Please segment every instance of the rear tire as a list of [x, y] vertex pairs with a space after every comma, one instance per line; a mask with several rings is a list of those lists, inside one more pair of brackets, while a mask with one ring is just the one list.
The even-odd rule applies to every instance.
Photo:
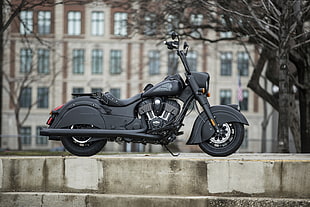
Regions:
[[213, 156], [226, 156], [230, 155], [238, 150], [241, 145], [243, 141], [244, 135], [244, 125], [240, 123], [234, 122], [230, 123], [225, 123], [219, 126], [220, 130], [220, 133], [215, 133], [213, 137], [212, 137], [206, 141], [199, 144], [199, 147], [206, 153]]
[[[63, 137], [62, 136], [61, 141], [67, 151], [77, 156], [91, 156], [96, 154], [101, 151], [104, 146], [106, 145], [107, 141], [108, 140], [103, 139], [99, 141], [96, 141], [92, 142], [92, 137], [78, 136], [74, 136], [76, 137]], [[89, 129], [90, 128], [94, 128], [90, 125], [73, 125], [69, 128], [73, 129], [78, 128], [80, 129], [85, 128]]]

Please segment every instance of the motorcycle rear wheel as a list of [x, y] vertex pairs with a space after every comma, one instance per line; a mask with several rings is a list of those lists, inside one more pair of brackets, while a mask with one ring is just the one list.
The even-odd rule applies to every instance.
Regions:
[[213, 156], [217, 156], [219, 157], [223, 156], [227, 156], [237, 151], [241, 145], [243, 141], [244, 135], [244, 125], [240, 123], [234, 122], [230, 123], [225, 123], [219, 126], [220, 130], [220, 133], [215, 133], [213, 137], [212, 137], [206, 141], [199, 144], [199, 147], [206, 153]]
[[[103, 140], [93, 142], [91, 141], [92, 137], [82, 136], [73, 136], [71, 137], [65, 137], [61, 138], [61, 141], [67, 151], [77, 156], [91, 156], [96, 154], [101, 151], [104, 146], [106, 145], [107, 141], [108, 140], [102, 139]], [[74, 129], [93, 128], [93, 126], [91, 125], [73, 125], [69, 128]]]

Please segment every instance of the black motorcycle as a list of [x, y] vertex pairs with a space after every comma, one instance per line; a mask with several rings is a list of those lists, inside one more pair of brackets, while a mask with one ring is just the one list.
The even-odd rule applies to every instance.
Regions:
[[182, 49], [180, 49], [180, 37], [175, 33], [171, 34], [172, 40], [164, 42], [169, 50], [176, 50], [177, 55], [180, 57], [185, 69], [185, 82], [179, 74], [166, 77], [163, 81], [155, 85], [149, 84], [144, 88], [144, 92], [136, 95], [128, 99], [117, 99], [110, 92], [103, 93], [99, 92], [93, 93], [71, 94], [77, 97], [51, 111], [51, 115], [47, 122], [48, 128], [42, 128], [39, 134], [49, 136], [49, 140], [60, 140], [68, 151], [74, 155], [83, 156], [91, 156], [101, 151], [108, 141], [149, 144], [159, 144], [163, 146], [173, 155], [176, 155], [166, 146], [175, 140], [177, 136], [183, 134], [180, 130], [183, 125], [183, 121], [188, 111], [196, 107], [198, 110], [196, 103], [200, 105], [202, 109], [196, 119], [192, 128], [191, 134], [186, 144], [189, 145], [199, 145], [202, 150], [208, 154], [214, 156], [227, 156], [235, 152], [239, 148], [242, 143], [244, 135], [244, 125], [248, 125], [246, 118], [241, 114], [238, 105], [224, 105], [210, 106], [208, 100], [209, 78], [209, 74], [205, 72], [192, 72], [186, 58], [189, 45], [185, 42]]

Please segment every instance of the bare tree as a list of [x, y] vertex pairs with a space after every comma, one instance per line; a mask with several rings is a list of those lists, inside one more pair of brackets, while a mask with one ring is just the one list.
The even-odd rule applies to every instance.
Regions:
[[[19, 15], [23, 11], [33, 10], [38, 7], [53, 7], [59, 4], [86, 4], [92, 1], [87, 0], [66, 0], [62, 1], [48, 0], [4, 0], [0, 2], [1, 7], [0, 16], [0, 86], [9, 94], [11, 106], [14, 110], [16, 124], [18, 137], [18, 149], [22, 150], [21, 133], [21, 129], [28, 118], [32, 109], [40, 100], [33, 100], [24, 110], [20, 103], [21, 98], [25, 89], [45, 79], [45, 86], [50, 87], [53, 83], [59, 71], [52, 71], [48, 74], [44, 74], [38, 75], [36, 68], [36, 63], [31, 64], [27, 70], [22, 75], [13, 76], [3, 69], [4, 64], [3, 59], [5, 45], [8, 41], [6, 35], [10, 33], [9, 28], [15, 22], [22, 24], [25, 30], [29, 30], [27, 23], [22, 20]], [[35, 44], [43, 46], [51, 51], [54, 51], [52, 42], [43, 39], [35, 33], [31, 33], [30, 38], [26, 31], [26, 33], [21, 35], [21, 39], [26, 48], [32, 51], [33, 46], [32, 42], [38, 42]], [[0, 104], [0, 113], [2, 113], [2, 96], [3, 98], [2, 90], [0, 90]], [[0, 126], [2, 126], [2, 120], [0, 117]], [[21, 111], [26, 111], [22, 115]], [[0, 134], [2, 134], [1, 130]], [[1, 145], [1, 138], [0, 143]]]
[[[310, 92], [309, 49], [310, 37], [309, 28], [306, 27], [310, 19], [310, 2], [298, 0], [287, 1], [275, 0], [255, 0], [249, 1], [245, 0], [229, 1], [220, 0], [216, 1], [203, 0], [195, 1], [162, 0], [160, 1], [137, 1], [141, 5], [136, 13], [137, 28], [139, 33], [152, 37], [169, 33], [169, 29], [178, 31], [180, 34], [212, 43], [224, 40], [231, 40], [243, 42], [250, 44], [255, 44], [260, 51], [259, 58], [255, 66], [248, 85], [253, 91], [266, 101], [275, 109], [279, 112], [278, 147], [279, 152], [288, 152], [288, 129], [290, 128], [295, 140], [297, 151], [310, 152]], [[260, 79], [263, 74], [264, 68], [266, 68], [266, 76], [271, 83], [279, 87], [279, 93], [275, 94], [270, 93], [267, 89], [260, 85]], [[233, 36], [226, 38], [215, 37], [215, 39], [206, 38], [208, 29], [218, 32], [225, 32], [229, 31], [233, 32]], [[202, 14], [204, 18], [200, 22], [198, 17], [195, 22], [195, 14]], [[303, 113], [295, 113], [296, 109]], [[296, 96], [298, 101], [294, 101]], [[297, 92], [292, 89], [296, 88]]]
[[[301, 1], [297, 0], [293, 1], [273, 1], [269, 0], [261, 1], [255, 1], [249, 2], [244, 0], [239, 3], [239, 8], [245, 5], [245, 10], [235, 15], [237, 18], [243, 15], [248, 17], [250, 21], [235, 30], [237, 32], [241, 29], [250, 35], [265, 49], [261, 54], [260, 58], [267, 54], [270, 58], [266, 59], [269, 63], [273, 61], [276, 67], [269, 67], [267, 72], [274, 75], [268, 76], [273, 83], [279, 87], [279, 92], [278, 97], [271, 96], [266, 90], [261, 90], [258, 80], [261, 74], [264, 64], [258, 64], [249, 83], [249, 87], [267, 100], [275, 109], [279, 111], [278, 148], [279, 152], [288, 152], [288, 127], [294, 136], [297, 149], [298, 152], [300, 148], [299, 141], [301, 137], [302, 152], [310, 152], [309, 144], [310, 135], [307, 129], [309, 126], [309, 121], [302, 121], [309, 119], [309, 113], [304, 113], [309, 111], [309, 100], [299, 99], [299, 110], [304, 112], [300, 114], [301, 118], [298, 117], [299, 113], [295, 113], [296, 105], [293, 85], [298, 89], [298, 94], [303, 97], [310, 92], [309, 84], [302, 79], [309, 78], [309, 63], [304, 51], [309, 49], [309, 31], [303, 26], [309, 19], [309, 2]], [[234, 16], [235, 12], [225, 8], [226, 12], [230, 15]], [[302, 72], [303, 76], [298, 75]]]

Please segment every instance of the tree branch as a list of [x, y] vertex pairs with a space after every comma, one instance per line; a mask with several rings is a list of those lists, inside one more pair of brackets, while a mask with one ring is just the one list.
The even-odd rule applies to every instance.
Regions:
[[[22, 0], [18, 6], [10, 16], [10, 17], [3, 26], [4, 27], [0, 28], [0, 34], [1, 36], [4, 32], [9, 26], [12, 22], [16, 16], [18, 16], [22, 9], [26, 3], [27, 2], [26, 0]], [[6, 0], [6, 1], [11, 8], [11, 10], [13, 6], [12, 5], [10, 1], [8, 0]]]
[[277, 110], [278, 110], [279, 107], [277, 99], [266, 91], [265, 89], [260, 86], [259, 79], [261, 75], [266, 62], [267, 62], [268, 58], [268, 53], [267, 49], [263, 49], [260, 55], [260, 57], [256, 66], [249, 81], [247, 86], [250, 88], [257, 94], [265, 100]]

